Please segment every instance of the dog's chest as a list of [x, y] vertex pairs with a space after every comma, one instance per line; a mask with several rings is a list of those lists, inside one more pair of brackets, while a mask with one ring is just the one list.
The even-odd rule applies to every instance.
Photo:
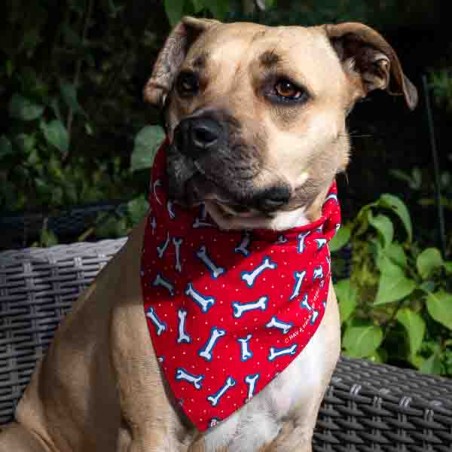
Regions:
[[317, 332], [303, 351], [283, 372], [242, 409], [236, 412], [216, 428], [208, 431], [205, 437], [206, 451], [211, 452], [227, 447], [228, 452], [252, 452], [269, 443], [277, 436], [284, 421], [290, 418], [294, 420], [308, 416], [313, 402], [321, 391], [321, 382], [319, 376], [323, 375], [325, 364], [324, 356], [326, 352], [325, 337], [321, 332]]

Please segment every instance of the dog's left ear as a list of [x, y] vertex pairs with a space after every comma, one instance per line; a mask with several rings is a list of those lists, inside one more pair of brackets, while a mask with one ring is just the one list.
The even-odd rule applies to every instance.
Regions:
[[177, 74], [187, 54], [189, 48], [202, 33], [220, 22], [210, 19], [199, 19], [187, 16], [182, 19], [174, 28], [168, 37], [155, 62], [151, 76], [144, 89], [144, 99], [151, 104], [158, 107], [163, 107], [167, 95], [171, 89]]
[[365, 97], [371, 90], [382, 89], [393, 95], [403, 95], [409, 108], [414, 109], [417, 104], [418, 96], [416, 88], [404, 74], [399, 60], [394, 50], [379, 33], [364, 24], [350, 22], [333, 25], [331, 24], [325, 25], [325, 31], [340, 59], [347, 74], [351, 77], [354, 84], [358, 89], [358, 97]]

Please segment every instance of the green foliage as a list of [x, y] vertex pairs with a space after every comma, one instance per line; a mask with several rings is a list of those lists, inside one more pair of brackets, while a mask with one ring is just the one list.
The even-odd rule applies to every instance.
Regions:
[[[412, 224], [409, 212], [404, 202], [393, 195], [383, 194], [377, 201], [363, 207], [353, 221], [347, 225], [345, 235], [349, 240], [339, 240], [342, 246], [349, 244], [353, 251], [352, 272], [349, 279], [338, 281], [335, 285], [340, 311], [343, 330], [343, 347], [346, 354], [355, 357], [366, 357], [374, 360], [401, 363], [428, 373], [452, 375], [452, 286], [450, 282], [451, 262], [445, 261], [436, 248], [419, 249], [418, 245], [412, 242]], [[334, 250], [340, 249], [335, 245]]]

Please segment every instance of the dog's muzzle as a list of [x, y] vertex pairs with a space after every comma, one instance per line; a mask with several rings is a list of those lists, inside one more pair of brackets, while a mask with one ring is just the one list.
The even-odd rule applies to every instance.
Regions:
[[[175, 150], [184, 158], [181, 165], [177, 156], [175, 161], [180, 163], [178, 174], [188, 174], [188, 183], [185, 187], [184, 198], [194, 198], [199, 200], [217, 198], [230, 213], [242, 213], [247, 212], [251, 209], [264, 213], [275, 212], [289, 202], [291, 198], [291, 190], [285, 183], [276, 183], [264, 188], [256, 188], [252, 182], [257, 173], [253, 172], [251, 161], [249, 166], [245, 165], [246, 159], [250, 157], [237, 151], [237, 146], [231, 145], [228, 124], [214, 117], [205, 115], [185, 118], [177, 125], [174, 131]], [[174, 192], [180, 193], [180, 181]]]

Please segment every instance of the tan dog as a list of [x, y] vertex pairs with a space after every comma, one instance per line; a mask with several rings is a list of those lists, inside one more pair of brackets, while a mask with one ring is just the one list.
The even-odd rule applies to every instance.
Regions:
[[[222, 24], [216, 21], [185, 18], [172, 32], [159, 56], [145, 91], [147, 101], [166, 108], [167, 131], [172, 144], [169, 151], [170, 184], [174, 197], [181, 202], [192, 203], [207, 199], [209, 212], [222, 228], [262, 228], [285, 229], [308, 223], [318, 217], [327, 190], [337, 173], [344, 170], [348, 162], [349, 142], [344, 120], [355, 102], [373, 89], [385, 89], [395, 94], [402, 94], [411, 109], [417, 102], [416, 90], [403, 74], [395, 52], [379, 34], [362, 24], [349, 23], [314, 27], [267, 27], [248, 23]], [[0, 451], [150, 452], [155, 451], [309, 451], [319, 406], [340, 352], [339, 318], [334, 292], [331, 287], [326, 313], [321, 325], [307, 347], [285, 371], [244, 407], [214, 429], [201, 436], [173, 406], [155, 356], [143, 313], [139, 271], [144, 222], [132, 232], [127, 243], [81, 297], [60, 327], [46, 356], [39, 364], [17, 410], [15, 423], [6, 428], [0, 436]], [[209, 158], [196, 166], [185, 154], [210, 147], [214, 149]]]

